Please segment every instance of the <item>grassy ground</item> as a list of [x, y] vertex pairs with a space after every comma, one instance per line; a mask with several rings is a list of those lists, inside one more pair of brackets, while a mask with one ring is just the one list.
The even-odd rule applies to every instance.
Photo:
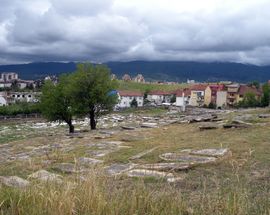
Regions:
[[[4, 187], [0, 187], [0, 214], [96, 214], [122, 215], [127, 214], [181, 214], [185, 215], [192, 214], [226, 214], [231, 215], [270, 214], [270, 173], [269, 169], [270, 161], [270, 134], [269, 129], [270, 119], [255, 119], [252, 127], [243, 129], [231, 129], [225, 130], [221, 128], [215, 130], [199, 131], [198, 126], [201, 124], [178, 124], [152, 129], [139, 130], [119, 133], [113, 136], [110, 140], [120, 140], [126, 136], [138, 136], [147, 138], [124, 143], [131, 148], [123, 148], [104, 157], [104, 165], [115, 163], [128, 163], [130, 157], [145, 150], [158, 146], [157, 149], [134, 162], [143, 164], [161, 162], [159, 155], [166, 152], [173, 152], [185, 149], [195, 149], [229, 147], [232, 152], [232, 157], [216, 164], [197, 167], [186, 172], [179, 172], [175, 173], [184, 178], [181, 182], [170, 184], [161, 180], [156, 180], [152, 178], [140, 179], [127, 178], [126, 176], [108, 177], [103, 173], [102, 167], [93, 168], [85, 181], [79, 180], [79, 175], [66, 175], [65, 183], [61, 185], [44, 183], [34, 182], [29, 189], [20, 190]], [[92, 137], [96, 134], [91, 132], [85, 134], [84, 138], [67, 139], [64, 134], [63, 127], [50, 136], [40, 134], [34, 137], [10, 143], [17, 146], [16, 150], [23, 150], [26, 146], [41, 145], [49, 143], [64, 143], [68, 141], [77, 148], [69, 152], [62, 152], [56, 149], [49, 154], [49, 159], [58, 162], [74, 162], [74, 157], [85, 156], [86, 146], [89, 142], [97, 141]], [[0, 166], [0, 175], [16, 175], [26, 178], [31, 173], [40, 169], [45, 169], [56, 172], [51, 166], [41, 161], [48, 159], [46, 156], [29, 161], [13, 162]], [[270, 111], [260, 110], [253, 110], [244, 114], [256, 114]], [[236, 112], [225, 116], [229, 120], [240, 113]]]
[[144, 92], [153, 90], [157, 90], [170, 91], [179, 89], [184, 88], [188, 86], [187, 84], [177, 84], [173, 85], [159, 84], [139, 83], [133, 82], [128, 82], [120, 81], [119, 79], [118, 84], [119, 84], [118, 89], [121, 90], [132, 90]]

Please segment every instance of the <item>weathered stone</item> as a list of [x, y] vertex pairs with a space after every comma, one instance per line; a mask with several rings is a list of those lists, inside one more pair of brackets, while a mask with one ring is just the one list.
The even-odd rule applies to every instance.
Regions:
[[218, 159], [214, 157], [204, 157], [192, 155], [190, 155], [179, 153], [166, 153], [161, 155], [160, 154], [160, 158], [166, 161], [177, 161], [186, 162], [192, 165], [201, 164], [212, 163], [216, 161]]
[[162, 171], [172, 171], [170, 170], [176, 171], [187, 170], [191, 168], [190, 164], [186, 163], [156, 163], [152, 164], [147, 164], [139, 165], [138, 168], [145, 169], [155, 170]]
[[30, 175], [29, 176], [30, 179], [35, 179], [45, 182], [52, 182], [61, 183], [62, 181], [62, 176], [58, 174], [51, 173], [45, 170], [40, 170]]
[[205, 124], [207, 125], [203, 125], [199, 126], [199, 128], [201, 131], [204, 130], [211, 130], [216, 129], [219, 127], [217, 125], [213, 124]]
[[240, 124], [232, 123], [230, 124], [224, 124], [223, 127], [224, 129], [237, 128], [249, 128], [250, 126], [251, 125]]
[[164, 179], [168, 181], [166, 182], [174, 182], [178, 181], [183, 180], [183, 177], [176, 177], [171, 173], [164, 172], [152, 170], [140, 169], [134, 169], [127, 172], [127, 175], [131, 177], [153, 177], [159, 179]]
[[270, 118], [270, 114], [259, 114], [258, 117], [261, 118]]
[[103, 157], [112, 152], [114, 151], [111, 150], [95, 150], [91, 151], [88, 151], [89, 156], [99, 157]]
[[130, 163], [126, 164], [112, 164], [112, 165], [105, 168], [105, 172], [106, 172], [110, 175], [116, 175], [121, 174], [129, 170], [130, 170], [136, 166], [136, 164]]
[[30, 182], [17, 176], [0, 176], [0, 183], [10, 187], [20, 188], [24, 188], [28, 186], [29, 186]]
[[153, 123], [147, 122], [149, 123], [142, 123], [141, 126], [143, 128], [157, 128], [158, 126], [158, 124], [157, 123]]
[[223, 148], [219, 149], [209, 149], [195, 150], [191, 151], [190, 154], [204, 156], [219, 157], [223, 157], [229, 155], [231, 155], [231, 151], [227, 148]]
[[129, 126], [121, 126], [122, 129], [127, 130], [135, 130], [136, 128], [137, 127]]
[[154, 148], [144, 151], [136, 155], [131, 157], [130, 159], [132, 160], [137, 159], [139, 159], [147, 154], [151, 153], [152, 152], [158, 148], [159, 147], [154, 147]]
[[91, 166], [94, 165], [99, 164], [104, 162], [101, 160], [91, 158], [85, 157], [81, 157], [77, 159], [77, 162], [81, 165]]

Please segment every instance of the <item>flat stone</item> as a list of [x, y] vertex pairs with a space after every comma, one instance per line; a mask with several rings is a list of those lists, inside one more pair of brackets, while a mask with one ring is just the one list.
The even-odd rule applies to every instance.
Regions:
[[112, 165], [105, 168], [105, 172], [106, 172], [110, 175], [116, 175], [121, 174], [129, 170], [130, 170], [136, 166], [136, 164], [130, 163], [126, 164], [112, 164]]
[[24, 179], [17, 176], [0, 176], [0, 183], [10, 187], [20, 188], [24, 188], [28, 186], [29, 186], [30, 182]]
[[179, 153], [167, 153], [160, 155], [160, 158], [166, 161], [177, 161], [186, 162], [192, 165], [201, 164], [213, 163], [214, 162], [218, 159], [214, 157], [211, 157], [190, 155]]
[[191, 165], [187, 163], [156, 163], [152, 164], [147, 164], [139, 165], [138, 168], [145, 169], [155, 170], [162, 171], [178, 171], [187, 170], [191, 168]]
[[270, 118], [270, 114], [259, 114], [258, 117], [261, 118]]
[[192, 150], [190, 153], [190, 154], [195, 155], [205, 156], [218, 157], [223, 157], [229, 155], [231, 155], [231, 151], [227, 148], [223, 148], [219, 149], [208, 149], [196, 150]]
[[51, 182], [62, 183], [62, 176], [58, 174], [51, 173], [45, 170], [40, 170], [30, 175], [29, 176], [30, 179], [36, 179], [40, 181], [47, 182]]
[[171, 173], [164, 172], [160, 171], [151, 170], [141, 169], [135, 169], [128, 171], [127, 174], [130, 177], [153, 177], [159, 179], [164, 179], [168, 182], [176, 182], [184, 179], [182, 178], [184, 177], [176, 177]]
[[88, 151], [88, 154], [91, 156], [97, 157], [97, 158], [106, 156], [108, 154], [114, 151], [110, 150], [94, 150], [92, 151]]
[[84, 165], [89, 166], [99, 164], [104, 162], [101, 160], [91, 158], [85, 157], [81, 157], [77, 159], [77, 161], [80, 165]]
[[122, 129], [127, 130], [135, 130], [136, 128], [137, 127], [129, 126], [121, 126]]
[[215, 124], [205, 124], [200, 126], [199, 125], [199, 129], [202, 131], [203, 130], [209, 130], [218, 129], [218, 126]]
[[223, 127], [224, 129], [237, 128], [249, 128], [250, 126], [251, 125], [243, 124], [232, 123], [230, 124], [224, 124]]
[[147, 122], [149, 123], [142, 123], [141, 126], [143, 128], [157, 128], [158, 126], [158, 124], [157, 123], [153, 123]]
[[131, 157], [130, 159], [132, 160], [137, 159], [139, 159], [147, 154], [151, 153], [152, 152], [158, 148], [159, 147], [154, 147], [154, 148], [144, 151], [136, 155]]

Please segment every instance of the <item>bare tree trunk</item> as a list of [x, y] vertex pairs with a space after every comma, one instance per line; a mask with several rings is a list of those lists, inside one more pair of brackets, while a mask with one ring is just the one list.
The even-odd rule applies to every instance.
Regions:
[[91, 109], [90, 113], [89, 114], [90, 120], [90, 124], [91, 130], [95, 130], [96, 128], [96, 126], [95, 113], [94, 109]]
[[69, 133], [74, 133], [74, 125], [73, 125], [71, 120], [67, 122], [67, 123], [69, 127]]

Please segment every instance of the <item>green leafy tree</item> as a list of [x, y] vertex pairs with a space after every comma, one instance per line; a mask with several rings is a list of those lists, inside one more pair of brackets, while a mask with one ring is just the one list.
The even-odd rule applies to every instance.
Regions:
[[69, 76], [65, 75], [64, 75], [60, 77], [60, 81], [58, 85], [54, 85], [51, 81], [46, 81], [43, 87], [42, 88], [42, 93], [40, 107], [41, 112], [46, 119], [53, 121], [57, 121], [55, 120], [63, 121], [67, 123], [69, 127], [69, 132], [72, 133], [74, 132], [74, 125], [72, 124], [72, 120], [74, 113], [74, 109], [72, 105], [71, 98], [71, 96], [69, 92], [70, 82]]
[[256, 95], [252, 92], [249, 92], [245, 94], [243, 100], [240, 102], [239, 102], [238, 106], [241, 107], [246, 107], [244, 108], [251, 107], [256, 107], [260, 105], [260, 102], [256, 99]]
[[261, 101], [261, 105], [264, 107], [269, 106], [270, 94], [270, 87], [268, 83], [265, 83], [262, 88], [263, 90], [263, 95]]
[[260, 87], [260, 83], [257, 81], [255, 80], [247, 84], [248, 86], [252, 87], [252, 86], [257, 88], [258, 90]]
[[138, 105], [137, 101], [134, 97], [130, 104], [132, 108], [137, 108], [138, 106]]
[[76, 72], [72, 76], [72, 85], [70, 89], [70, 94], [72, 95], [74, 107], [76, 108], [76, 112], [80, 115], [88, 115], [90, 119], [90, 125], [91, 129], [96, 129], [97, 121], [98, 117], [104, 112], [112, 110], [116, 103], [118, 98], [116, 94], [110, 94], [117, 87], [117, 83], [115, 80], [111, 80], [110, 71], [106, 66], [102, 65], [93, 65], [89, 63], [84, 64], [78, 64]]
[[176, 101], [176, 95], [173, 95], [171, 98], [170, 103], [175, 103]]

